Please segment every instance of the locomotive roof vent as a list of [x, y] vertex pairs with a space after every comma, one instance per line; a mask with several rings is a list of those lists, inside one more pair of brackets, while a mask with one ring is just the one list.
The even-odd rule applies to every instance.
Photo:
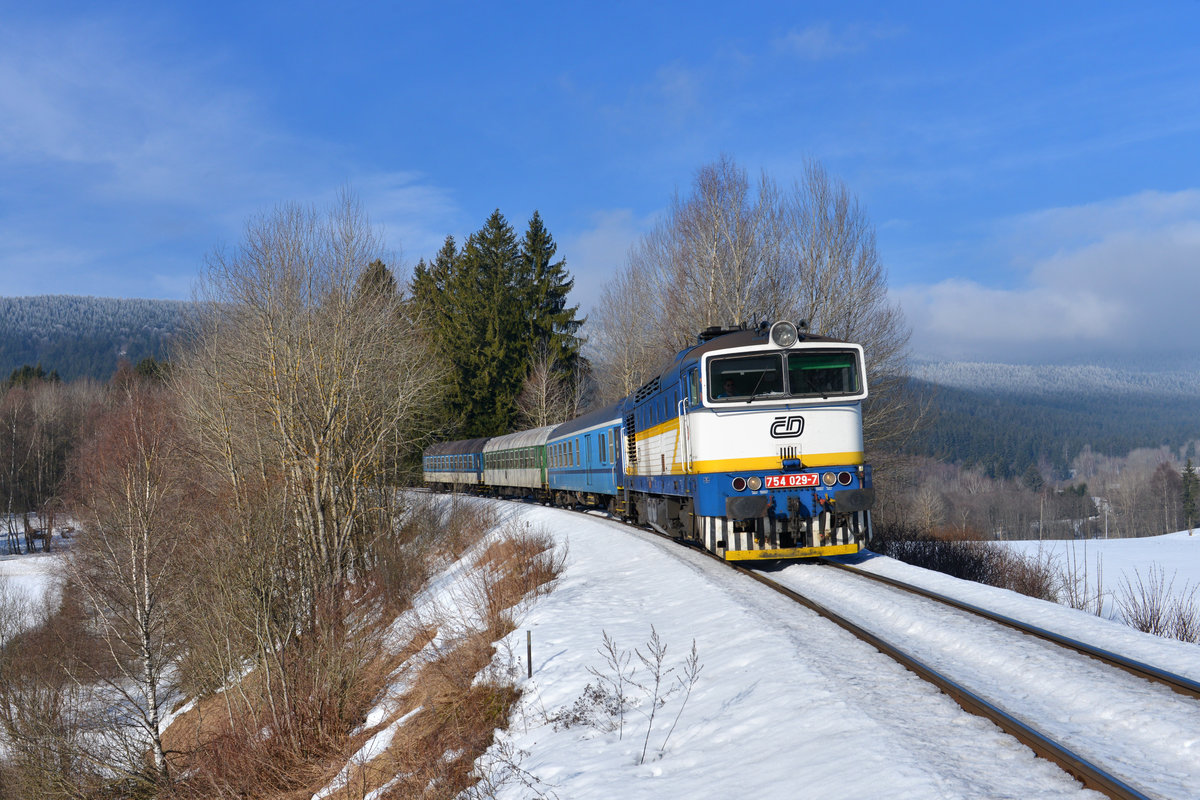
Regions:
[[711, 326], [703, 330], [698, 333], [698, 344], [702, 344], [712, 339], [726, 334], [733, 333], [746, 329], [747, 325], [743, 322], [740, 326], [733, 327]]

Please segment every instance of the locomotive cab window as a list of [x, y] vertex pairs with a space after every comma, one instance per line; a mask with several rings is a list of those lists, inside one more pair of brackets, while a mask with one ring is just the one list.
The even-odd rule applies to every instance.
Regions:
[[777, 353], [752, 354], [712, 359], [708, 366], [708, 386], [709, 400], [718, 403], [746, 403], [751, 401], [781, 399], [787, 397], [828, 399], [832, 397], [855, 395], [862, 393], [862, 378], [856, 351], [812, 349], [789, 352], [785, 355]]
[[792, 396], [827, 398], [838, 395], [858, 394], [861, 390], [857, 359], [854, 351], [808, 351], [788, 353], [788, 378]]
[[782, 360], [779, 354], [748, 355], [712, 360], [709, 364], [709, 399], [716, 402], [747, 402], [753, 399], [780, 397], [784, 395]]

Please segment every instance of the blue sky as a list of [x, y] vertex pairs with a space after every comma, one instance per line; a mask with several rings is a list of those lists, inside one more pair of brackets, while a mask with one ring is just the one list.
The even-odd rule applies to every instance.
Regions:
[[518, 229], [539, 209], [578, 282], [574, 300], [587, 309], [628, 248], [702, 165], [727, 152], [746, 168], [788, 184], [814, 158], [847, 183], [875, 224], [894, 299], [907, 313], [917, 357], [1009, 361], [1098, 358], [1143, 353], [1197, 356], [1194, 319], [1200, 289], [1200, 3], [1074, 3], [551, 3], [16, 3], [0, 0], [0, 296], [55, 293], [186, 298], [207, 254], [239, 239], [245, 219], [287, 200], [326, 205], [347, 185], [358, 194], [406, 271], [451, 233], [462, 239], [498, 207]]

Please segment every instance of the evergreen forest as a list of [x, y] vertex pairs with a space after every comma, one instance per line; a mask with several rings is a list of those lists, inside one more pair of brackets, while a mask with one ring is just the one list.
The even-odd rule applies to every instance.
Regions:
[[1192, 441], [1200, 438], [1200, 396], [1183, 394], [1082, 393], [1066, 391], [1039, 394], [974, 390], [913, 381], [914, 394], [930, 405], [931, 413], [924, 429], [910, 440], [908, 448], [911, 453], [982, 470], [989, 478], [1021, 477], [1030, 466], [1047, 465], [1054, 480], [1068, 480], [1071, 462], [1086, 448], [1106, 456], [1123, 456], [1134, 449], [1166, 447], [1192, 457]]
[[0, 376], [6, 376], [25, 365], [39, 365], [66, 381], [84, 378], [108, 380], [122, 360], [137, 363], [148, 357], [160, 361], [168, 359], [173, 345], [183, 334], [190, 316], [191, 304], [182, 301], [57, 295], [0, 298]]

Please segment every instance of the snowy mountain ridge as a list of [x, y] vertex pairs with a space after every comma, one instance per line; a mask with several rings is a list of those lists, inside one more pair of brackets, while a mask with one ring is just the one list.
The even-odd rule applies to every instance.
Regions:
[[1088, 394], [1200, 398], [1200, 370], [1183, 368], [1177, 364], [1170, 368], [1087, 365], [1025, 365], [983, 362], [915, 362], [912, 369], [912, 378], [963, 390], [1045, 397]]

